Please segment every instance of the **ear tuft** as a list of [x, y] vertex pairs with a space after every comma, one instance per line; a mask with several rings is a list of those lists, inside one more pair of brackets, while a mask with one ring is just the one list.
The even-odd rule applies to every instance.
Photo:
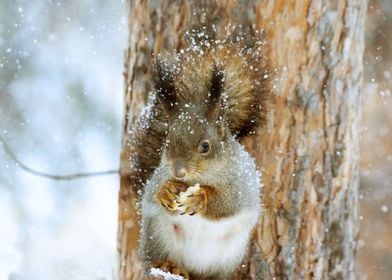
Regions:
[[208, 106], [207, 117], [212, 120], [217, 120], [219, 117], [220, 112], [221, 108], [220, 104], [221, 102], [221, 95], [223, 91], [224, 87], [224, 72], [219, 69], [216, 65], [214, 65], [212, 71], [211, 79], [210, 83], [208, 101]]
[[215, 106], [219, 101], [223, 90], [224, 82], [224, 72], [219, 69], [216, 65], [214, 65], [212, 70], [212, 74], [210, 86], [210, 91], [209, 89], [210, 96], [209, 96], [211, 104]]
[[165, 113], [169, 116], [173, 115], [177, 99], [175, 91], [174, 74], [174, 68], [167, 60], [163, 60], [157, 56], [154, 61], [154, 77], [155, 89], [157, 93], [157, 98], [161, 105]]

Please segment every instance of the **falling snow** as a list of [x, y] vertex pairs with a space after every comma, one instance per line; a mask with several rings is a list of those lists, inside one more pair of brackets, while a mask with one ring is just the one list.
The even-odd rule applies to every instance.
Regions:
[[[121, 132], [123, 91], [122, 87], [123, 55], [128, 34], [127, 17], [124, 1], [6, 1], [0, 1], [0, 134], [23, 161], [34, 168], [55, 173], [67, 173], [83, 170], [102, 170], [118, 166]], [[119, 181], [114, 177], [80, 180], [69, 182], [54, 182], [25, 173], [5, 153], [0, 145], [0, 267], [0, 279], [112, 279], [116, 258], [117, 196]], [[391, 96], [392, 80], [392, 2], [388, 0], [370, 1], [367, 24], [367, 43], [363, 92], [363, 118], [361, 142], [361, 187], [360, 191], [361, 213], [361, 227], [358, 245], [358, 279], [389, 279], [392, 272], [392, 256], [390, 246], [392, 239], [392, 192], [390, 176], [392, 167], [392, 148], [391, 144], [392, 122]], [[281, 66], [274, 74], [274, 79], [284, 78], [288, 66]], [[293, 29], [286, 35], [293, 41], [299, 35], [298, 30]], [[147, 106], [142, 113], [147, 117], [153, 111]], [[203, 50], [193, 43], [193, 50], [203, 55]], [[167, 279], [178, 280], [182, 278], [166, 275]], [[272, 86], [276, 92], [280, 88], [277, 83]], [[162, 275], [163, 271], [153, 270], [152, 273]], [[144, 38], [148, 43], [152, 38]], [[207, 36], [200, 32], [199, 37]]]
[[[57, 174], [66, 174], [83, 171], [107, 170], [117, 166], [120, 147], [123, 91], [122, 87], [123, 53], [127, 38], [127, 17], [124, 3], [116, 1], [106, 3], [94, 0], [80, 1], [19, 1], [3, 0], [0, 4], [0, 134], [23, 162], [36, 169]], [[119, 184], [117, 176], [110, 176], [70, 181], [53, 181], [34, 176], [21, 170], [4, 152], [0, 143], [0, 279], [112, 279], [116, 258], [117, 196]]]

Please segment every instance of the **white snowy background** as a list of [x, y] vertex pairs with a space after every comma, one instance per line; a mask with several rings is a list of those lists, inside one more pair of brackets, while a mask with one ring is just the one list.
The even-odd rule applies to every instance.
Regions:
[[[61, 1], [0, 0], [0, 134], [23, 162], [33, 168], [47, 172], [58, 174], [114, 169], [118, 168], [121, 136], [123, 81], [123, 55], [128, 35], [125, 3], [118, 1], [85, 0]], [[0, 147], [0, 279], [112, 279], [116, 258], [117, 196], [120, 182], [116, 175], [97, 177], [67, 181], [54, 181], [32, 175], [20, 169]]]
[[[123, 84], [123, 56], [128, 34], [126, 7], [124, 1], [82, 0], [56, 1], [0, 0], [0, 134], [21, 160], [32, 168], [55, 174], [68, 174], [77, 172], [109, 170], [118, 167], [121, 136]], [[119, 184], [116, 174], [68, 181], [55, 181], [35, 176], [20, 169], [4, 151], [0, 144], [0, 279], [112, 279], [116, 260], [117, 197]], [[358, 279], [388, 279], [392, 273], [392, 187], [391, 183], [392, 165], [392, 106], [391, 102], [392, 68], [392, 2], [388, 0], [371, 0], [367, 25], [367, 40], [362, 147], [361, 178], [361, 230], [359, 254]]]

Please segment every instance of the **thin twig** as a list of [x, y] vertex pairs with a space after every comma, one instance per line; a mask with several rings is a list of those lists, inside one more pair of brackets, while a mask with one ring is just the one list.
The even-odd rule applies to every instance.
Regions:
[[33, 169], [21, 162], [8, 145], [6, 141], [0, 136], [0, 142], [1, 142], [4, 149], [4, 150], [19, 167], [25, 171], [35, 175], [55, 180], [71, 180], [79, 178], [88, 177], [107, 175], [114, 174], [119, 174], [119, 169], [107, 170], [108, 171], [89, 172], [77, 173], [65, 175], [61, 175], [51, 174], [44, 172], [38, 171]]

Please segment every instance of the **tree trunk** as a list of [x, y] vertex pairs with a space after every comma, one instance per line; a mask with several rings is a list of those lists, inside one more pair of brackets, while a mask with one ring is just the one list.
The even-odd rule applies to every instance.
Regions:
[[213, 21], [219, 31], [229, 23], [246, 27], [264, 28], [270, 51], [271, 64], [277, 69], [266, 127], [259, 129], [256, 135], [245, 140], [246, 146], [255, 158], [261, 171], [264, 185], [263, 196], [264, 210], [251, 247], [249, 256], [235, 279], [354, 279], [355, 254], [358, 231], [358, 173], [360, 102], [360, 92], [362, 81], [364, 38], [364, 20], [366, 12], [366, 1], [350, 0], [329, 1], [315, 0], [286, 1], [282, 0], [248, 1], [165, 1], [142, 0], [130, 2], [129, 26], [130, 34], [125, 60], [125, 101], [123, 147], [121, 162], [122, 173], [119, 200], [119, 217], [118, 240], [119, 265], [118, 272], [119, 279], [141, 279], [141, 267], [137, 259], [137, 244], [139, 233], [138, 219], [136, 206], [137, 192], [145, 178], [136, 179], [139, 170], [128, 161], [135, 151], [131, 138], [133, 126], [146, 102], [148, 94], [152, 89], [152, 53], [167, 52], [172, 53], [184, 46], [184, 33], [187, 29], [203, 24], [206, 18]]

